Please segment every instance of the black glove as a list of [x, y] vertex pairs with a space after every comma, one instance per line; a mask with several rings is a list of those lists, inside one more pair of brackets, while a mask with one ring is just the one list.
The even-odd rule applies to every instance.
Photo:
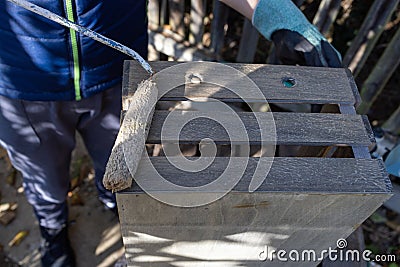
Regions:
[[312, 45], [305, 37], [294, 31], [283, 29], [274, 32], [271, 37], [276, 49], [277, 58], [281, 61], [280, 63], [288, 65], [294, 65], [296, 64], [310, 66], [341, 67], [341, 59], [338, 53], [335, 49], [329, 42], [322, 40], [319, 49]]

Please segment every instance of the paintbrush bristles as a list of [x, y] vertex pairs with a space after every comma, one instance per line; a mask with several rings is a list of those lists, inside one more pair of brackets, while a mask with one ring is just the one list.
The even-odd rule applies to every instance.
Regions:
[[109, 159], [103, 179], [103, 183], [106, 188], [114, 192], [129, 188], [132, 184], [132, 177], [136, 171], [144, 150], [148, 132], [158, 95], [157, 87], [153, 81], [150, 79], [140, 83], [134, 95], [130, 100], [129, 108], [126, 114]]

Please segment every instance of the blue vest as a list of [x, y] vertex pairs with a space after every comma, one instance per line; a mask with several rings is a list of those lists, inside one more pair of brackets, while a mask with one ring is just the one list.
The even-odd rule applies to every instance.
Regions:
[[[5, 0], [0, 0], [0, 94], [9, 98], [29, 100], [77, 100], [88, 97], [96, 93], [109, 88], [121, 82], [123, 61], [130, 58], [121, 53], [80, 34], [75, 34], [68, 29], [49, 20], [15, 5]], [[33, 3], [66, 18], [72, 19], [78, 24], [93, 30], [119, 42], [133, 49], [143, 57], [147, 58], [147, 31], [146, 0], [139, 0], [28, 0]]]

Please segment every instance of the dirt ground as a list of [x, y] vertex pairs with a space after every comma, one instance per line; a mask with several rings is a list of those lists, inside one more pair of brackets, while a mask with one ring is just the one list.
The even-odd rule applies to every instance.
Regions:
[[[89, 266], [113, 266], [116, 261], [123, 255], [124, 250], [122, 242], [118, 220], [115, 214], [105, 209], [101, 203], [97, 200], [97, 196], [93, 178], [93, 171], [90, 166], [86, 153], [81, 142], [78, 142], [78, 148], [74, 153], [71, 171], [75, 188], [69, 198], [70, 216], [70, 238], [77, 258], [78, 266], [84, 267]], [[26, 202], [21, 185], [21, 175], [17, 173], [15, 177], [15, 182], [10, 185], [10, 172], [5, 157], [0, 157], [0, 192], [1, 196], [0, 203], [17, 203], [15, 211], [16, 218], [7, 225], [0, 224], [0, 266], [27, 266], [31, 267], [40, 266], [40, 256], [38, 250], [40, 243], [40, 237], [37, 222], [30, 205]], [[21, 241], [19, 245], [9, 246], [9, 243], [17, 233], [22, 231], [28, 231], [28, 235]], [[0, 155], [4, 154], [4, 150], [0, 150]]]

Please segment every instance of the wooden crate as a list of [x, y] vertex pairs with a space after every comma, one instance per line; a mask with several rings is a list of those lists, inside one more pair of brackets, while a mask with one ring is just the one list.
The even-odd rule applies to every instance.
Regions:
[[[313, 262], [265, 262], [260, 260], [265, 254], [265, 249], [272, 250], [314, 250], [318, 256], [324, 249], [335, 248], [337, 240], [348, 236], [390, 196], [391, 186], [382, 161], [370, 158], [367, 147], [374, 139], [367, 119], [355, 113], [355, 107], [360, 101], [357, 89], [350, 73], [344, 69], [244, 64], [227, 64], [244, 73], [257, 84], [269, 103], [328, 104], [338, 108], [339, 113], [315, 113], [273, 112], [276, 125], [277, 148], [301, 146], [300, 153], [318, 148], [324, 157], [279, 156], [274, 159], [270, 170], [265, 180], [255, 192], [250, 193], [248, 189], [253, 171], [260, 158], [252, 157], [242, 178], [232, 191], [220, 199], [207, 205], [195, 207], [177, 207], [163, 203], [151, 197], [135, 184], [129, 189], [116, 193], [124, 245], [130, 266], [263, 266], [267, 265], [286, 266], [316, 266], [320, 260]], [[229, 157], [216, 157], [212, 165], [205, 171], [197, 173], [183, 172], [168, 163], [165, 157], [157, 156], [141, 163], [135, 176], [144, 179], [151, 179], [150, 162], [162, 176], [177, 184], [193, 185], [193, 181], [212, 182], [211, 174], [221, 172]], [[194, 86], [183, 86], [165, 95], [161, 101], [180, 101], [192, 96], [214, 98], [226, 102], [241, 102], [238, 96], [222, 88], [201, 83]], [[179, 142], [196, 146], [205, 135], [221, 145], [229, 144], [226, 134], [207, 125], [198, 125], [195, 129], [188, 127], [181, 133]], [[126, 61], [124, 66], [123, 89], [123, 115], [129, 106], [129, 97], [133, 95], [138, 83], [148, 76], [134, 61]], [[148, 144], [159, 144], [161, 139], [161, 128], [168, 111], [156, 109], [147, 140]], [[261, 141], [254, 128], [254, 120], [247, 111], [239, 111], [239, 116], [245, 124], [252, 146]], [[152, 66], [156, 72], [179, 63], [173, 62], [153, 62]], [[282, 79], [286, 77], [295, 79], [296, 85], [292, 88], [283, 87]], [[213, 75], [221, 79], [229, 79], [224, 72], [215, 71]], [[350, 157], [338, 157], [346, 148], [351, 151]], [[196, 110], [181, 113], [183, 117]], [[176, 77], [183, 77], [185, 73], [176, 73]], [[337, 155], [331, 159], [325, 156]], [[168, 195], [176, 192], [163, 192]], [[225, 116], [222, 112], [216, 116]]]

